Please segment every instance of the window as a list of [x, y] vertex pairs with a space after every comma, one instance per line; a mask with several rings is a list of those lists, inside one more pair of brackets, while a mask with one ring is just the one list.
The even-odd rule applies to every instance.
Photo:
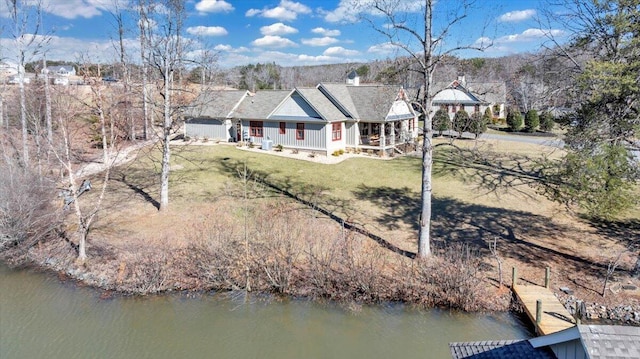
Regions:
[[451, 107], [451, 111], [452, 113], [456, 113], [456, 108], [458, 107], [454, 104], [452, 104]]
[[305, 135], [304, 127], [304, 123], [297, 123], [296, 126], [296, 140], [304, 140], [304, 133]]
[[476, 104], [474, 110], [476, 112], [480, 112], [480, 105], [478, 104]]
[[250, 121], [250, 130], [249, 132], [251, 137], [263, 137], [263, 122], [261, 121]]
[[279, 134], [285, 134], [286, 132], [286, 123], [284, 122], [279, 122]]
[[340, 123], [333, 123], [332, 126], [332, 140], [334, 141], [341, 140], [342, 126], [342, 124]]

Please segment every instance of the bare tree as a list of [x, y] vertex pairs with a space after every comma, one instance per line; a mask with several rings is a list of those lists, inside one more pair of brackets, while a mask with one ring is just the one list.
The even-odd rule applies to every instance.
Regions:
[[[375, 14], [384, 16], [385, 26], [377, 25], [373, 18], [365, 18], [377, 31], [383, 35], [389, 43], [407, 53], [416, 65], [412, 70], [418, 72], [421, 77], [421, 91], [417, 104], [424, 115], [424, 139], [422, 149], [422, 171], [421, 202], [419, 226], [418, 257], [426, 257], [431, 254], [430, 241], [430, 231], [432, 192], [433, 135], [432, 124], [432, 102], [434, 94], [433, 81], [433, 76], [439, 62], [446, 56], [461, 50], [485, 50], [490, 44], [487, 40], [471, 45], [462, 45], [450, 42], [445, 43], [454, 27], [459, 26], [464, 19], [468, 16], [474, 1], [461, 1], [456, 3], [454, 8], [446, 8], [442, 18], [447, 20], [437, 33], [434, 24], [434, 12], [435, 0], [424, 0], [420, 13], [407, 7], [415, 4], [398, 0], [374, 0], [362, 3], [368, 8], [363, 10], [371, 11]], [[452, 5], [446, 2], [438, 2], [437, 6], [444, 7]], [[480, 33], [478, 37], [483, 38]]]
[[[124, 89], [124, 93], [128, 94], [131, 93], [131, 78], [127, 58], [125, 42], [125, 35], [126, 27], [124, 14], [120, 6], [120, 0], [114, 0], [114, 10], [111, 14], [116, 22], [118, 36], [116, 49], [119, 59], [121, 78]], [[125, 100], [122, 103], [124, 107], [124, 112], [128, 126], [128, 138], [134, 142], [136, 139], [136, 131], [135, 120], [131, 113], [131, 101]]]
[[9, 11], [9, 17], [13, 24], [12, 36], [16, 45], [14, 51], [16, 51], [18, 71], [18, 82], [20, 97], [20, 119], [22, 134], [22, 160], [26, 167], [29, 162], [29, 146], [27, 116], [25, 90], [25, 70], [24, 66], [29, 58], [39, 52], [41, 47], [46, 40], [44, 40], [38, 36], [40, 25], [42, 6], [41, 1], [9, 0], [5, 0]]
[[[148, 18], [152, 17], [156, 25], [155, 30], [148, 28], [147, 38], [150, 54], [149, 62], [151, 67], [155, 69], [161, 80], [159, 87], [159, 93], [162, 98], [162, 112], [163, 116], [162, 127], [162, 132], [160, 136], [160, 142], [162, 146], [160, 204], [160, 210], [166, 210], [169, 204], [169, 178], [171, 151], [170, 140], [174, 126], [177, 122], [180, 109], [179, 104], [174, 102], [173, 94], [176, 89], [174, 79], [175, 72], [181, 68], [185, 60], [183, 56], [184, 44], [182, 33], [183, 24], [186, 14], [184, 1], [178, 0], [163, 0], [152, 3], [144, 10]], [[157, 5], [162, 5], [162, 11], [158, 11]]]
[[[53, 150], [66, 175], [64, 181], [66, 187], [63, 192], [65, 210], [72, 206], [77, 222], [78, 262], [83, 263], [87, 260], [86, 246], [88, 237], [94, 221], [101, 208], [109, 181], [111, 170], [117, 157], [115, 149], [117, 138], [113, 119], [111, 119], [111, 109], [118, 100], [111, 92], [105, 96], [105, 84], [99, 83], [91, 83], [91, 95], [87, 98], [77, 98], [73, 96], [66, 90], [60, 91], [56, 97], [57, 111], [56, 115], [60, 138]], [[87, 178], [81, 179], [81, 172], [76, 173], [75, 160], [76, 156], [74, 152], [76, 150], [74, 142], [79, 139], [74, 135], [78, 125], [77, 120], [80, 116], [85, 116], [89, 114], [96, 116], [99, 123], [100, 141], [99, 145], [102, 149], [102, 181], [97, 198], [93, 198], [89, 201], [83, 201], [80, 196], [93, 188]], [[86, 162], [79, 165], [86, 165]]]
[[150, 136], [149, 129], [149, 108], [148, 110], [149, 100], [147, 84], [148, 80], [148, 65], [147, 42], [150, 25], [147, 12], [150, 7], [148, 0], [138, 0], [138, 20], [140, 43], [141, 67], [142, 97], [143, 134], [144, 140], [149, 140]]

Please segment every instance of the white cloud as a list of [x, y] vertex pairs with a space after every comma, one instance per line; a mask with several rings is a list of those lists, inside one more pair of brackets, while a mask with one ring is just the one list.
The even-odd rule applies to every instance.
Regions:
[[306, 45], [313, 46], [327, 46], [338, 42], [340, 41], [332, 37], [323, 37], [321, 38], [302, 39], [301, 42]]
[[296, 2], [288, 0], [281, 0], [278, 6], [274, 8], [265, 8], [261, 10], [257, 9], [250, 9], [244, 14], [248, 17], [256, 16], [256, 15], [267, 18], [271, 18], [283, 21], [291, 21], [296, 20], [299, 14], [307, 14], [311, 13], [311, 9], [306, 5]]
[[330, 47], [326, 49], [323, 53], [323, 55], [328, 56], [340, 56], [338, 57], [347, 56], [356, 56], [360, 54], [360, 52], [359, 51], [346, 49], [338, 46], [339, 47]]
[[221, 51], [231, 53], [241, 53], [250, 51], [248, 48], [244, 47], [233, 48], [231, 45], [225, 44], [219, 44], [214, 47], [214, 50], [219, 51]]
[[370, 47], [367, 51], [368, 53], [383, 54], [383, 55], [397, 52], [399, 48], [395, 45], [391, 43], [387, 42], [385, 43], [377, 44]]
[[[107, 39], [91, 40], [84, 40], [76, 38], [54, 36], [47, 36], [47, 44], [41, 51], [46, 51], [47, 59], [81, 63], [85, 61], [92, 62], [110, 62], [117, 61], [118, 57], [112, 40]], [[3, 49], [3, 55], [10, 59], [16, 58], [15, 47], [15, 43], [13, 39], [0, 38], [0, 45]], [[129, 56], [134, 56], [140, 52], [139, 39], [135, 38], [124, 39], [124, 45]], [[36, 35], [36, 42], [41, 42], [46, 38], [41, 35]], [[26, 61], [32, 61], [39, 58], [42, 54], [36, 54], [35, 57], [26, 59]]]
[[341, 33], [340, 30], [335, 29], [333, 30], [327, 29], [320, 27], [318, 27], [311, 30], [313, 33], [318, 34], [324, 36], [328, 36], [333, 37], [340, 36]]
[[114, 4], [112, 1], [104, 0], [90, 0], [86, 1], [82, 0], [46, 0], [42, 2], [43, 11], [68, 19], [74, 19], [79, 17], [88, 18], [101, 15], [103, 11], [114, 10]]
[[499, 21], [504, 22], [518, 22], [526, 20], [536, 15], [536, 10], [532, 9], [528, 9], [526, 10], [508, 12], [502, 15], [498, 18]]
[[264, 35], [284, 35], [297, 33], [298, 31], [297, 29], [279, 22], [268, 26], [264, 26], [260, 28], [260, 32]]
[[525, 42], [538, 40], [545, 37], [551, 36], [556, 37], [562, 36], [566, 33], [562, 30], [556, 29], [546, 30], [531, 28], [526, 30], [519, 34], [506, 35], [495, 40], [497, 41], [495, 42], [502, 43]]
[[[373, 8], [373, 4], [377, 1], [373, 0], [341, 0], [335, 9], [330, 11], [322, 10], [320, 11], [324, 16], [325, 21], [333, 23], [349, 23], [358, 22], [360, 14], [365, 14], [377, 16], [383, 15], [379, 11]], [[395, 12], [407, 12], [412, 13], [421, 11], [422, 7], [424, 4], [424, 0], [404, 0], [392, 4], [396, 5]]]
[[234, 7], [229, 3], [223, 0], [202, 0], [196, 4], [194, 8], [202, 14], [209, 13], [230, 12], [234, 10]]
[[479, 37], [473, 44], [473, 46], [477, 47], [481, 47], [483, 48], [492, 45], [493, 41], [491, 38], [487, 37]]
[[289, 39], [278, 36], [268, 35], [261, 38], [255, 40], [251, 43], [253, 46], [262, 47], [277, 48], [292, 47], [296, 47], [297, 44]]
[[300, 54], [280, 52], [278, 51], [266, 51], [260, 53], [249, 61], [247, 62], [255, 62], [257, 58], [261, 62], [274, 62], [282, 66], [305, 65], [314, 65], [336, 63], [341, 63], [353, 61], [359, 62], [364, 60], [362, 59], [358, 59], [342, 57], [328, 56], [323, 54], [319, 55]]
[[187, 27], [186, 32], [192, 35], [199, 36], [224, 36], [228, 34], [227, 30], [223, 27], [217, 26], [198, 26], [194, 27]]

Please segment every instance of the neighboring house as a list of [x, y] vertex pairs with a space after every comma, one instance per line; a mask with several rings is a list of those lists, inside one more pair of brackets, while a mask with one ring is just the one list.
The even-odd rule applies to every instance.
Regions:
[[24, 67], [20, 66], [17, 64], [10, 62], [1, 62], [0, 60], [0, 77], [6, 78], [19, 74], [20, 72], [24, 73]]
[[417, 137], [417, 113], [413, 111], [402, 89], [394, 86], [334, 84], [320, 84], [314, 88], [296, 88], [284, 91], [260, 91], [254, 94], [244, 91], [220, 91], [201, 94], [186, 115], [185, 136], [194, 137], [204, 137], [226, 141], [249, 141], [253, 143], [279, 145], [288, 148], [324, 153], [328, 155], [334, 152], [350, 148], [381, 151], [380, 154], [390, 154], [394, 151], [403, 152], [398, 148], [407, 143], [412, 143]]
[[50, 76], [62, 76], [67, 77], [76, 75], [76, 71], [74, 66], [72, 65], [64, 65], [60, 66], [48, 66], [40, 71], [43, 74], [47, 73]]
[[494, 118], [506, 118], [506, 86], [504, 82], [477, 83], [467, 83], [464, 76], [459, 76], [458, 79], [451, 82], [438, 82], [433, 85], [434, 93], [430, 115], [433, 116], [438, 109], [442, 109], [446, 110], [452, 120], [457, 111], [464, 110], [470, 114], [477, 112], [484, 113], [487, 108], [491, 108]]
[[599, 358], [616, 359], [635, 359], [640, 358], [640, 328], [628, 326], [596, 325], [578, 325], [571, 328], [545, 336], [524, 340], [485, 341], [477, 342], [453, 343], [449, 344], [453, 359], [472, 358], [495, 359], [519, 358], [536, 359], [595, 359]]

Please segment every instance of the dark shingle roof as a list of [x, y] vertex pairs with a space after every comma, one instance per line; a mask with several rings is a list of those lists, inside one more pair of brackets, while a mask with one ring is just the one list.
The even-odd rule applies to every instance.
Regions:
[[351, 87], [345, 84], [329, 83], [322, 83], [317, 87], [321, 87], [325, 89], [329, 96], [347, 111], [349, 115], [353, 118], [358, 118], [358, 113], [349, 93], [348, 87]]
[[583, 345], [590, 359], [618, 358], [620, 359], [624, 358], [635, 359], [640, 358], [640, 327], [603, 325], [579, 325], [578, 327]]
[[288, 90], [270, 90], [268, 91], [260, 91], [245, 98], [234, 112], [234, 117], [242, 119], [267, 119], [271, 113], [285, 98], [292, 91]]
[[356, 109], [358, 119], [365, 121], [384, 121], [401, 88], [394, 86], [372, 85], [361, 85], [359, 86], [348, 86], [347, 88], [352, 101]]
[[231, 117], [231, 114], [234, 109], [248, 92], [245, 90], [231, 90], [227, 91], [206, 91], [201, 93], [192, 104], [187, 112], [187, 116], [192, 117], [221, 118], [220, 119]]
[[326, 120], [330, 122], [342, 120], [346, 117], [342, 113], [320, 90], [316, 88], [295, 88], [313, 108]]
[[449, 343], [451, 354], [454, 359], [470, 358], [479, 359], [555, 359], [553, 352], [547, 347], [537, 349], [532, 347], [530, 343], [526, 340], [500, 340], [496, 341], [488, 341]]

